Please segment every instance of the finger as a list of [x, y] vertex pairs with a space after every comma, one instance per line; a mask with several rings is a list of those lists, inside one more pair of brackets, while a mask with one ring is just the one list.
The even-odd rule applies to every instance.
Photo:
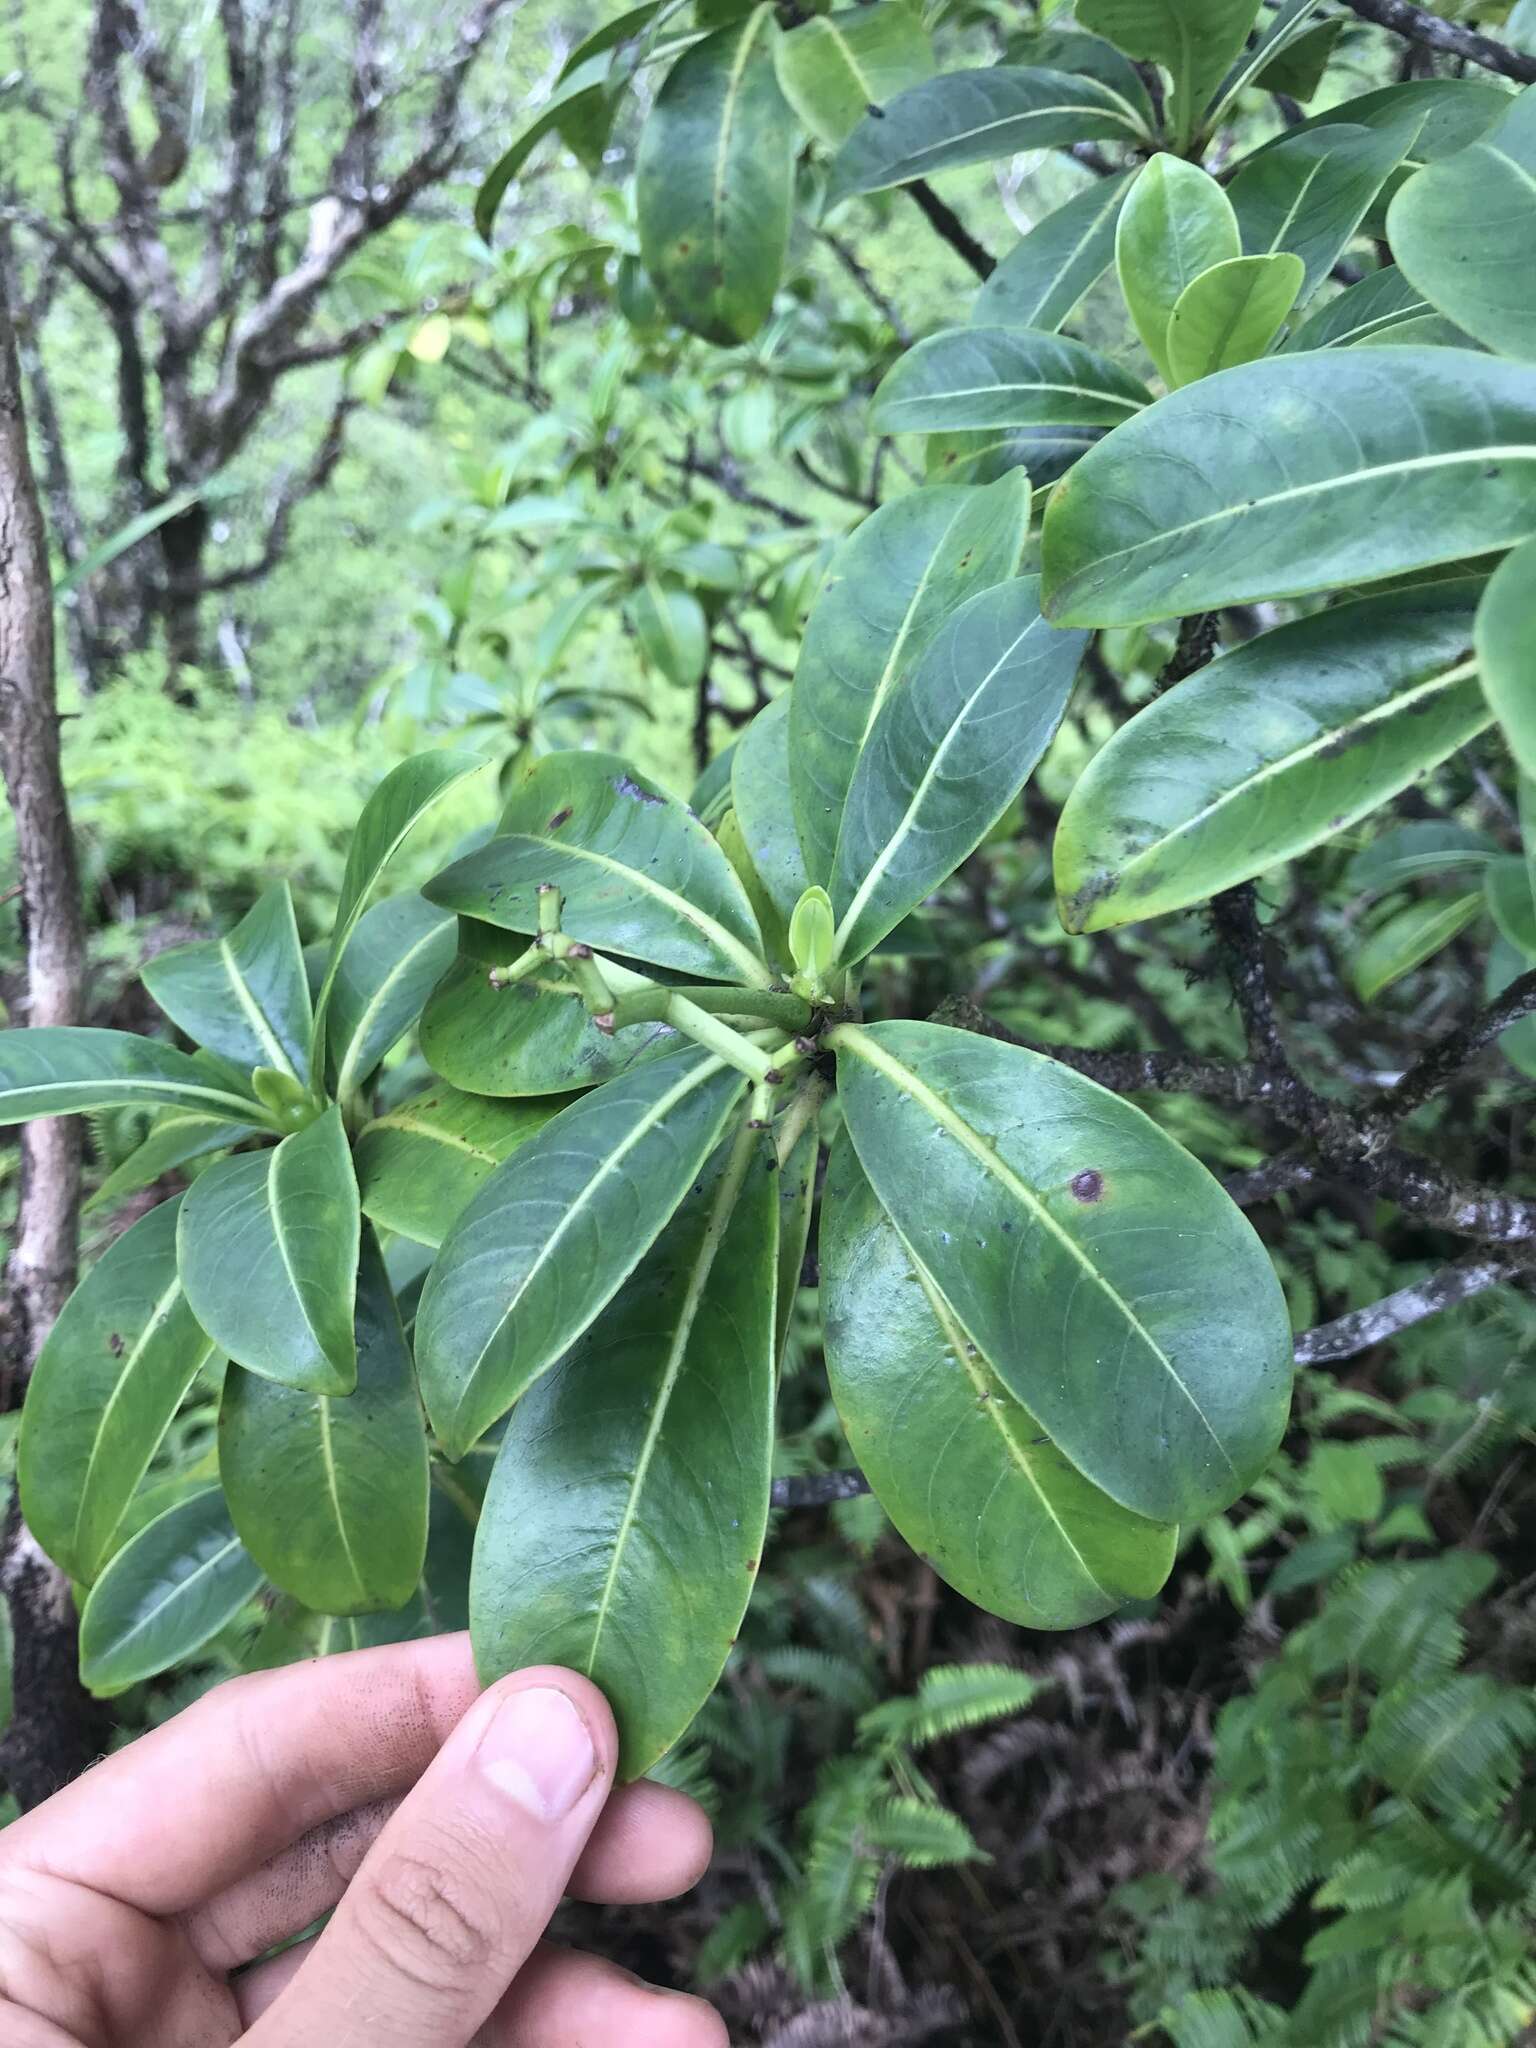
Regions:
[[416, 1780], [477, 1696], [478, 1683], [466, 1634], [356, 1652], [232, 1680], [107, 1761], [6, 1830], [0, 1857], [82, 1884], [157, 1916], [181, 1913], [258, 1866], [320, 1822], [383, 1797], [398, 1796]]
[[251, 2031], [248, 2048], [391, 2048], [465, 2048], [542, 1936], [611, 1789], [618, 1744], [611, 1714], [596, 1687], [573, 1674], [542, 1666], [499, 1682], [467, 1715], [380, 1835], [298, 1975]]
[[[229, 1971], [305, 1928], [335, 1906], [400, 1801], [383, 1799], [323, 1823], [259, 1869], [239, 1879], [186, 1916], [183, 1925], [199, 1956], [212, 1971]], [[650, 1903], [676, 1896], [696, 1883], [707, 1866], [713, 1843], [709, 1821], [692, 1799], [672, 1789], [643, 1780], [614, 1792], [571, 1876], [568, 1891], [574, 1897], [602, 1904]]]

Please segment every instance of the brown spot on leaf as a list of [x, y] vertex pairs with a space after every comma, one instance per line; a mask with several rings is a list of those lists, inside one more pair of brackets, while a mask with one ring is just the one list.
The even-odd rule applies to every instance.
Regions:
[[109, 1334], [108, 1341], [108, 1348], [114, 1357], [122, 1357], [125, 1348], [122, 1336], [114, 1331]]
[[1104, 1177], [1098, 1170], [1084, 1169], [1074, 1176], [1069, 1184], [1070, 1192], [1077, 1201], [1087, 1204], [1097, 1203], [1102, 1197], [1104, 1188]]
[[548, 820], [546, 830], [555, 831], [572, 817], [572, 806], [566, 806], [556, 811]]

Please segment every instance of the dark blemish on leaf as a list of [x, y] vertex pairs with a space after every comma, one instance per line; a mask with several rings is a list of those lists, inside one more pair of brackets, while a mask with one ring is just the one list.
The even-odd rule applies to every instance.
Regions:
[[124, 1350], [124, 1342], [120, 1334], [114, 1331], [110, 1333], [107, 1341], [109, 1350], [114, 1357], [122, 1357]]
[[570, 819], [573, 813], [571, 806], [565, 806], [556, 812], [548, 819], [546, 829], [550, 831], [556, 830]]
[[612, 786], [618, 794], [647, 805], [662, 805], [665, 801], [664, 797], [645, 789], [625, 774], [614, 778]]
[[747, 1569], [751, 1572], [756, 1572], [759, 1568], [759, 1559], [756, 1557], [752, 1557], [747, 1560]]
[[870, 118], [879, 119], [885, 119], [885, 109], [877, 103], [867, 103], [866, 112]]
[[1085, 1169], [1074, 1176], [1069, 1184], [1070, 1191], [1074, 1198], [1085, 1204], [1097, 1203], [1101, 1198], [1104, 1190], [1104, 1177], [1098, 1170]]

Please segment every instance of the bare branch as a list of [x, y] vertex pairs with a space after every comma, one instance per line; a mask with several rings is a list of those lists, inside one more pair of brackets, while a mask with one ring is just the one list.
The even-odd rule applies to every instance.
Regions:
[[1435, 50], [1524, 84], [1536, 82], [1536, 58], [1519, 52], [1485, 35], [1402, 0], [1343, 0], [1343, 4], [1359, 18], [1384, 28], [1424, 48]]
[[771, 1504], [776, 1510], [825, 1505], [866, 1495], [872, 1490], [864, 1473], [853, 1469], [780, 1478], [772, 1483]]
[[1296, 1364], [1308, 1365], [1348, 1358], [1387, 1340], [1408, 1327], [1509, 1279], [1521, 1270], [1519, 1262], [1507, 1257], [1471, 1257], [1457, 1262], [1362, 1309], [1356, 1310], [1302, 1334], [1295, 1343]]
[[1536, 1012], [1536, 968], [1518, 977], [1509, 987], [1465, 1024], [1457, 1027], [1428, 1048], [1387, 1093], [1380, 1107], [1393, 1117], [1405, 1117], [1458, 1077], [1464, 1068], [1511, 1026]]
[[996, 260], [969, 231], [957, 213], [943, 201], [925, 180], [918, 179], [901, 187], [913, 200], [935, 231], [962, 259], [978, 278], [987, 279], [996, 267]]
[[286, 480], [280, 488], [270, 518], [262, 550], [252, 562], [200, 579], [196, 589], [199, 596], [225, 591], [255, 582], [275, 569], [284, 556], [290, 539], [292, 518], [299, 505], [328, 484], [343, 453], [347, 423], [358, 403], [343, 390], [335, 403], [313, 459], [303, 470]]

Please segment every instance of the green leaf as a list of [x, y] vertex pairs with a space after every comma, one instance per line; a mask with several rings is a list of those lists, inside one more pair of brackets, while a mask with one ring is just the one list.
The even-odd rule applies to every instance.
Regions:
[[1536, 373], [1473, 352], [1435, 347], [1277, 357], [1235, 368], [1170, 395], [1090, 449], [1055, 491], [1043, 527], [1045, 610], [1059, 624], [1129, 625], [1240, 603], [1377, 580], [1503, 547], [1536, 532]]
[[1300, 292], [1304, 274], [1300, 256], [1279, 253], [1235, 258], [1215, 266], [1188, 284], [1175, 306], [1167, 332], [1169, 380], [1173, 387], [1191, 383], [1218, 371], [1263, 356], [1282, 327]]
[[1287, 252], [1301, 256], [1306, 271], [1299, 297], [1307, 297], [1329, 275], [1383, 186], [1414, 144], [1423, 117], [1407, 113], [1379, 128], [1337, 123], [1313, 130], [1299, 130], [1257, 155], [1240, 171], [1229, 189], [1247, 254]]
[[1488, 583], [1478, 610], [1475, 629], [1475, 647], [1482, 686], [1522, 774], [1536, 777], [1536, 542], [1527, 542], [1506, 557]]
[[1077, 18], [1082, 26], [1104, 36], [1133, 59], [1160, 64], [1168, 73], [1172, 84], [1171, 109], [1179, 137], [1185, 141], [1197, 134], [1202, 114], [1244, 46], [1259, 11], [1259, 0], [1078, 0]]
[[836, 958], [849, 963], [862, 959], [904, 916], [949, 878], [1003, 814], [1042, 755], [1061, 720], [1086, 643], [1086, 635], [1055, 630], [1039, 614], [1038, 578], [1019, 578], [976, 595], [947, 619], [920, 659], [898, 679], [875, 718], [849, 788], [834, 860], [832, 893], [837, 913]]
[[340, 965], [331, 998], [328, 1036], [336, 1099], [344, 1100], [364, 1083], [390, 1049], [415, 1022], [428, 995], [452, 963], [456, 944], [454, 918], [413, 892], [385, 899], [371, 907], [361, 918]]
[[[1525, 1760], [1536, 1737], [1536, 1711], [1527, 1693], [1483, 1673], [1457, 1672], [1432, 1683], [1409, 1681], [1380, 1697], [1372, 1709], [1359, 1756], [1363, 1767], [1415, 1806], [1452, 1817], [1476, 1814], [1495, 1816], [1507, 1806], [1521, 1782]], [[1456, 1908], [1458, 1932], [1464, 1921]]]
[[1314, 97], [1322, 85], [1336, 46], [1348, 21], [1341, 16], [1316, 22], [1281, 48], [1258, 72], [1251, 83], [1260, 91], [1286, 94], [1304, 105]]
[[972, 1861], [990, 1861], [959, 1816], [943, 1806], [908, 1794], [884, 1798], [870, 1811], [861, 1833], [874, 1848], [896, 1858], [905, 1869], [928, 1869], [950, 1867]]
[[743, 1090], [742, 1077], [689, 1048], [646, 1064], [572, 1103], [492, 1173], [449, 1232], [423, 1291], [416, 1326], [417, 1362], [426, 1408], [439, 1441], [451, 1457], [460, 1457], [593, 1322], [658, 1236], [717, 1141]]
[[1208, 109], [1204, 126], [1209, 133], [1218, 126], [1239, 94], [1253, 86], [1270, 65], [1279, 61], [1290, 45], [1305, 36], [1307, 18], [1316, 11], [1319, 0], [1281, 0], [1266, 24], [1260, 23], [1257, 31], [1237, 57]]
[[777, 1170], [779, 1206], [777, 1294], [774, 1340], [774, 1360], [782, 1359], [798, 1295], [816, 1198], [819, 1151], [819, 1117], [813, 1108], [801, 1133]]
[[644, 657], [669, 681], [682, 688], [694, 688], [706, 669], [709, 652], [709, 626], [699, 600], [688, 590], [647, 580], [635, 591], [630, 605], [636, 636]]
[[812, 17], [776, 40], [774, 53], [780, 90], [811, 135], [836, 149], [866, 114], [867, 109], [930, 77], [935, 69], [931, 41], [915, 10], [903, 0], [876, 0], [876, 4]]
[[440, 1083], [365, 1124], [353, 1148], [363, 1213], [381, 1227], [435, 1248], [492, 1171], [567, 1105], [562, 1097], [539, 1097], [517, 1103], [466, 1093]]
[[1388, 211], [1388, 235], [1396, 261], [1434, 304], [1471, 336], [1504, 353], [1536, 361], [1536, 325], [1530, 279], [1536, 268], [1536, 87], [1528, 87], [1511, 102], [1501, 118], [1484, 136], [1460, 152], [1426, 168], [1402, 186]]
[[1368, 598], [1276, 628], [1227, 653], [1146, 707], [1115, 733], [1077, 781], [1062, 812], [1054, 847], [1055, 876], [1062, 921], [1069, 931], [1099, 930], [1189, 906], [1262, 873], [1343, 831], [1475, 736], [1488, 720], [1468, 653], [1478, 585], [1464, 581]]
[[1484, 897], [1480, 892], [1455, 898], [1436, 897], [1422, 900], [1387, 918], [1364, 939], [1352, 962], [1352, 978], [1361, 1001], [1370, 1002], [1382, 991], [1442, 950], [1483, 909]]
[[1280, 1440], [1289, 1404], [1292, 1341], [1281, 1286], [1253, 1229], [1205, 1169], [1138, 1109], [1042, 1055], [935, 1024], [893, 1022], [836, 1028], [828, 1040], [838, 1056], [839, 1099], [858, 1158], [911, 1256], [991, 1367], [1081, 1474], [1134, 1513], [1165, 1523], [1199, 1519], [1234, 1500], [1255, 1478]]
[[142, 982], [166, 1016], [192, 1039], [247, 1071], [264, 1065], [306, 1083], [309, 1077], [308, 1051], [312, 1020], [308, 981], [288, 883], [274, 883], [227, 936], [171, 949], [154, 957], [141, 968]]
[[824, 883], [829, 879], [844, 799], [869, 727], [898, 674], [920, 655], [946, 615], [973, 594], [1015, 574], [1028, 528], [1029, 479], [1014, 472], [982, 490], [935, 486], [912, 492], [873, 512], [839, 548], [810, 617], [790, 694], [790, 794], [808, 879]]
[[903, 352], [877, 388], [870, 421], [878, 433], [1062, 424], [1115, 426], [1151, 403], [1151, 392], [1135, 377], [1085, 344], [1053, 334], [1001, 326], [948, 328]]
[[111, 1208], [125, 1197], [152, 1185], [164, 1176], [191, 1161], [228, 1148], [257, 1134], [258, 1125], [233, 1122], [194, 1111], [172, 1110], [157, 1120], [145, 1138], [120, 1165], [113, 1169], [85, 1203], [83, 1213], [88, 1216]]
[[1240, 230], [1230, 201], [1220, 184], [1200, 167], [1162, 152], [1150, 158], [1130, 187], [1118, 219], [1115, 253], [1118, 278], [1133, 324], [1160, 374], [1168, 381], [1167, 335], [1172, 313], [1187, 286], [1202, 273], [1241, 254]]
[[80, 1621], [80, 1670], [83, 1683], [97, 1695], [113, 1696], [190, 1658], [231, 1621], [262, 1587], [262, 1574], [235, 1534], [221, 1491], [211, 1487], [170, 1508], [142, 1530], [114, 1556], [88, 1595]]
[[428, 1463], [425, 1431], [404, 1333], [372, 1232], [362, 1240], [357, 1286], [355, 1330], [357, 1369], [355, 1390], [343, 1400], [291, 1389], [232, 1366], [226, 1380], [218, 1421], [218, 1464], [231, 1519], [244, 1545], [270, 1581], [314, 1611], [340, 1616], [400, 1608], [412, 1597], [427, 1555]]
[[1531, 875], [1525, 859], [1517, 855], [1495, 857], [1486, 867], [1483, 876], [1487, 906], [1500, 933], [1527, 960], [1536, 959], [1536, 906]]
[[1087, 77], [1110, 89], [1144, 139], [1149, 141], [1156, 131], [1156, 117], [1150, 93], [1140, 72], [1126, 55], [1102, 37], [1071, 28], [1047, 28], [1021, 34], [1003, 46], [1007, 58], [1027, 60], [1031, 67], [1042, 67], [1075, 77]]
[[114, 1107], [159, 1106], [198, 1111], [211, 1116], [271, 1126], [272, 1120], [259, 1103], [220, 1083], [216, 1069], [155, 1040], [127, 1033], [89, 1027], [60, 1026], [13, 1029], [0, 1032], [0, 1125]]
[[1086, 140], [1140, 140], [1142, 128], [1119, 95], [1095, 80], [1050, 69], [998, 66], [946, 72], [900, 94], [877, 115], [867, 113], [845, 142], [832, 166], [827, 197], [829, 209], [855, 193], [873, 192], [959, 166], [996, 161], [1025, 150], [1056, 147]]
[[797, 903], [789, 925], [788, 940], [791, 963], [798, 979], [803, 976], [816, 990], [823, 985], [836, 960], [834, 915], [829, 894], [819, 885], [812, 884], [807, 886]]
[[512, 1411], [477, 1532], [471, 1590], [471, 1625], [480, 1676], [487, 1681], [532, 1662], [556, 1661], [592, 1677], [613, 1704], [620, 1727], [620, 1776], [637, 1778], [681, 1737], [714, 1687], [736, 1637], [761, 1561], [769, 1501], [774, 1397], [774, 1319], [778, 1193], [767, 1149], [745, 1131], [677, 1212], [636, 1275], [574, 1348]]
[[507, 191], [541, 140], [558, 128], [574, 109], [593, 106], [601, 101], [611, 62], [611, 54], [604, 50], [587, 59], [559, 80], [550, 94], [485, 177], [477, 194], [474, 211], [475, 226], [482, 238], [489, 242], [496, 215]]
[[821, 1229], [821, 1280], [828, 1380], [854, 1455], [900, 1533], [965, 1599], [1031, 1629], [1080, 1626], [1110, 1613], [1127, 1599], [1152, 1597], [1172, 1568], [1178, 1531], [1129, 1513], [1080, 1476], [965, 1336], [948, 1304], [913, 1262], [873, 1191], [845, 1134], [834, 1147], [826, 1178]]
[[1373, 342], [1431, 311], [1429, 304], [1396, 266], [1388, 265], [1349, 287], [1315, 312], [1288, 336], [1283, 349], [1289, 353], [1333, 347], [1347, 347]]
[[728, 347], [752, 338], [771, 312], [788, 244], [793, 186], [794, 120], [777, 82], [772, 46], [778, 34], [771, 7], [763, 6], [684, 51], [663, 83], [642, 131], [636, 162], [636, 201], [641, 257], [663, 303], [674, 318], [701, 337]]
[[1056, 332], [1114, 260], [1116, 229], [1130, 180], [1129, 173], [1099, 179], [1037, 224], [999, 264], [973, 300], [972, 322], [990, 326], [1014, 326]]
[[722, 850], [685, 806], [616, 756], [589, 751], [545, 755], [513, 790], [497, 836], [432, 879], [424, 891], [430, 901], [508, 931], [531, 935], [538, 930], [538, 888], [552, 883], [563, 893], [562, 929], [567, 936], [617, 954], [709, 979], [765, 985], [770, 977], [761, 957], [762, 940], [748, 898]]
[[177, 1237], [181, 1277], [192, 1312], [220, 1350], [252, 1371], [306, 1391], [345, 1395], [356, 1379], [353, 1307], [360, 1232], [358, 1193], [340, 1109], [333, 1106], [314, 1122], [272, 1149], [219, 1161], [200, 1176], [183, 1201]]
[[186, 1304], [176, 1269], [177, 1198], [147, 1212], [107, 1249], [66, 1302], [39, 1354], [24, 1405], [19, 1451], [19, 1480], [26, 1523], [49, 1556], [72, 1578], [90, 1584], [110, 1555], [119, 1526], [183, 1397], [214, 1349]]
[[809, 881], [786, 793], [791, 786], [790, 749], [790, 698], [784, 695], [764, 708], [742, 732], [732, 751], [729, 787], [746, 850], [776, 913], [786, 925]]

